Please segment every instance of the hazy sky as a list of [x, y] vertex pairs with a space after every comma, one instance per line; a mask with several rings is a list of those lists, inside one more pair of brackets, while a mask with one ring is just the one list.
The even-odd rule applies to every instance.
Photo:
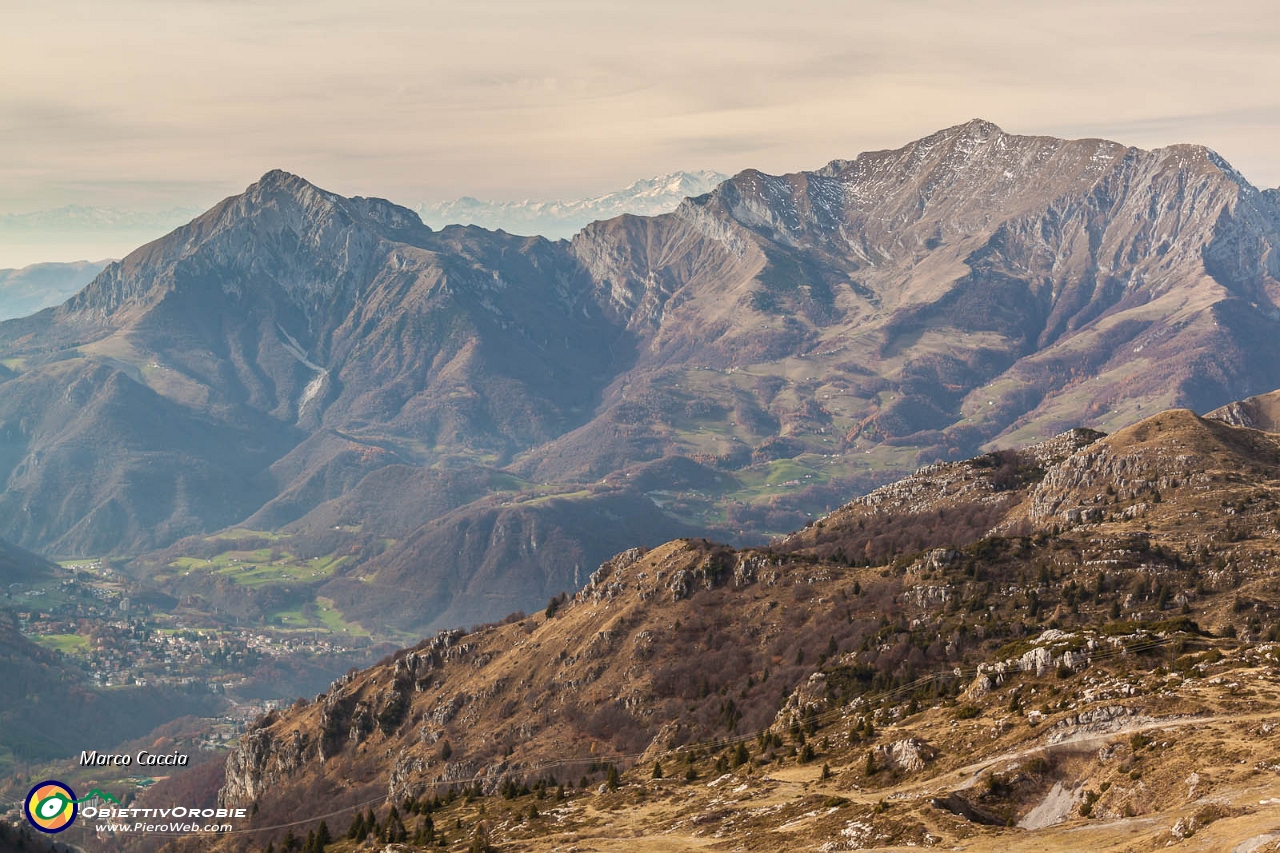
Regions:
[[82, 204], [144, 209], [210, 204], [279, 166], [343, 194], [378, 194], [406, 204], [467, 194], [490, 198], [571, 197], [611, 190], [638, 178], [678, 169], [794, 171], [870, 149], [894, 147], [927, 133], [980, 115], [1012, 132], [1107, 137], [1146, 147], [1186, 141], [1213, 146], [1259, 186], [1280, 185], [1280, 5], [1273, 0], [1121, 2], [953, 2], [777, 2], [506, 0], [451, 2], [375, 0], [110, 0], [0, 0], [0, 214]]

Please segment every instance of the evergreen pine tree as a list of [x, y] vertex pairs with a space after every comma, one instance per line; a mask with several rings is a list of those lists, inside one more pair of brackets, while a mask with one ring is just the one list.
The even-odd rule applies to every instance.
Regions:
[[423, 817], [416, 836], [416, 843], [423, 845], [429, 845], [433, 843], [435, 834], [433, 820], [429, 813]]

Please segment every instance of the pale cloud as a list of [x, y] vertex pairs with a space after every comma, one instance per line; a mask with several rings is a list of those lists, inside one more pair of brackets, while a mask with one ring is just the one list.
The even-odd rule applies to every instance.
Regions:
[[465, 194], [500, 198], [568, 196], [609, 190], [639, 177], [682, 168], [797, 170], [884, 147], [981, 115], [1013, 132], [1106, 136], [1145, 147], [1188, 141], [1211, 145], [1260, 185], [1280, 184], [1274, 141], [1280, 128], [1280, 15], [1274, 2], [995, 2], [602, 2], [471, 0], [467, 2], [285, 2], [0, 0], [0, 213], [79, 203], [115, 206], [202, 204], [238, 190], [272, 167], [286, 168], [339, 192], [383, 195], [406, 203]]

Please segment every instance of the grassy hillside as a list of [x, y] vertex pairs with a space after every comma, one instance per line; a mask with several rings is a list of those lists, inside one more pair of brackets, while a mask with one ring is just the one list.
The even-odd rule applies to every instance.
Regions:
[[481, 834], [505, 849], [854, 849], [944, 845], [975, 849], [1150, 849], [1175, 840], [1189, 849], [1218, 850], [1267, 834], [1265, 804], [1280, 793], [1275, 769], [1265, 759], [1280, 679], [1280, 604], [1271, 570], [1280, 500], [1280, 437], [1171, 410], [1109, 437], [1081, 430], [1023, 451], [927, 467], [761, 549], [737, 550], [695, 538], [622, 554], [604, 565], [578, 595], [496, 626], [439, 634], [375, 668], [340, 679], [316, 701], [261, 720], [228, 761], [222, 801], [256, 804], [260, 831], [229, 844], [246, 850], [282, 840], [281, 824], [308, 817], [298, 800], [320, 795], [348, 820], [359, 811], [375, 837], [463, 849]]

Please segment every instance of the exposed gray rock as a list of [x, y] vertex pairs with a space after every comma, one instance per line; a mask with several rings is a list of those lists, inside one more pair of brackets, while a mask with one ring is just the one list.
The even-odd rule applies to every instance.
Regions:
[[924, 741], [912, 737], [876, 746], [873, 751], [878, 765], [905, 772], [914, 772], [924, 769], [927, 763], [935, 759], [938, 751]]

